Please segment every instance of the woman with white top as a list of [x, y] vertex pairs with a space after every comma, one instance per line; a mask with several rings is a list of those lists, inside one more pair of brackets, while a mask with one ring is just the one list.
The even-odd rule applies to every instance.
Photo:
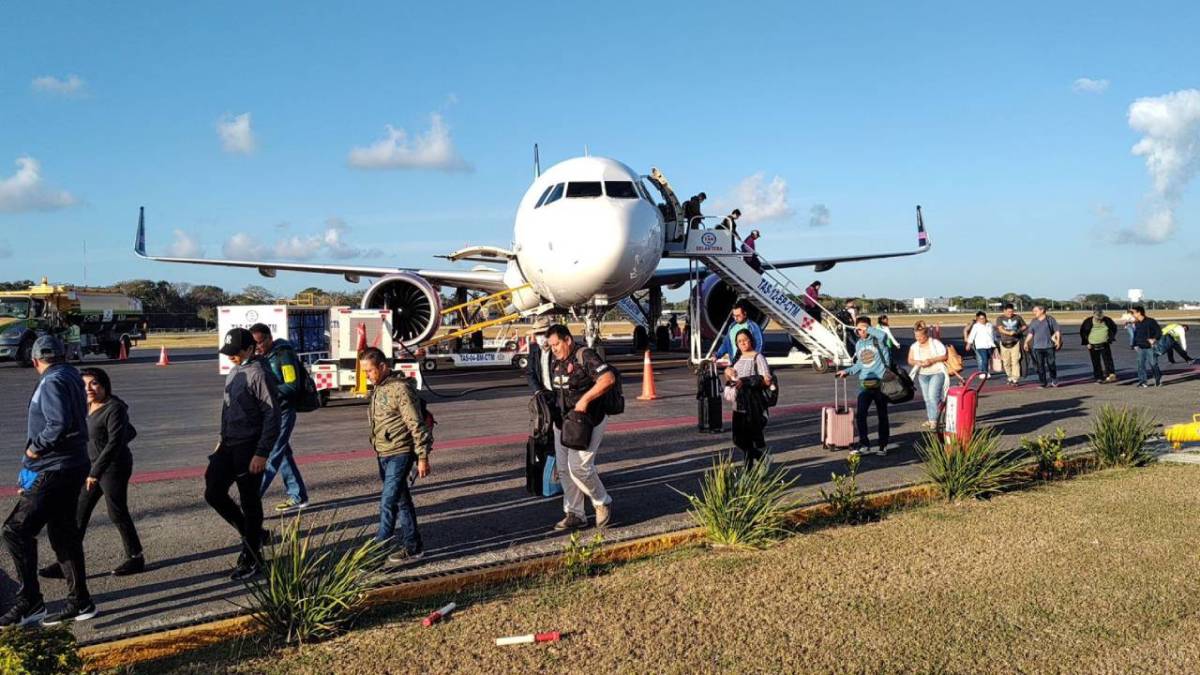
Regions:
[[980, 311], [975, 314], [975, 322], [965, 330], [966, 349], [969, 351], [974, 350], [977, 361], [977, 369], [983, 378], [988, 378], [990, 358], [996, 346], [994, 335], [994, 328], [988, 320], [985, 312]]
[[922, 426], [928, 429], [936, 429], [939, 406], [944, 396], [948, 382], [948, 372], [946, 367], [947, 351], [942, 342], [931, 337], [929, 330], [923, 322], [918, 322], [914, 330], [916, 340], [910, 347], [907, 361], [913, 368], [911, 372], [912, 377], [919, 385], [926, 408], [927, 420]]
[[766, 450], [764, 432], [769, 416], [766, 391], [772, 385], [772, 374], [764, 356], [757, 351], [755, 341], [749, 330], [743, 329], [736, 334], [735, 340], [739, 353], [738, 360], [725, 370], [725, 382], [724, 399], [734, 405], [732, 432], [735, 447], [744, 453], [746, 469], [752, 467], [755, 462], [762, 458]]

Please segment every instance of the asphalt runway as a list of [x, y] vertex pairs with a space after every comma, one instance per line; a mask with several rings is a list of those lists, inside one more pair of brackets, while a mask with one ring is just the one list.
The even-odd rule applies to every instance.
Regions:
[[[237, 536], [202, 501], [205, 456], [215, 443], [223, 380], [210, 350], [173, 351], [171, 367], [156, 367], [157, 353], [137, 349], [128, 363], [93, 362], [108, 367], [116, 393], [128, 402], [139, 434], [134, 444], [135, 474], [130, 499], [150, 568], [145, 574], [119, 579], [106, 574], [121, 558], [120, 542], [102, 507], [96, 510], [85, 546], [91, 587], [101, 614], [75, 629], [82, 642], [98, 641], [235, 612], [243, 598], [241, 586], [227, 578], [237, 552]], [[560, 549], [566, 537], [551, 530], [561, 513], [561, 500], [530, 497], [524, 490], [523, 457], [528, 418], [523, 376], [515, 370], [445, 371], [432, 375], [431, 388], [447, 396], [482, 387], [495, 387], [456, 398], [427, 397], [438, 422], [431, 477], [418, 481], [414, 494], [428, 556], [417, 567], [397, 571], [397, 579], [497, 562]], [[614, 498], [614, 525], [604, 536], [610, 542], [689, 526], [685, 499], [675, 491], [696, 492], [699, 478], [719, 452], [730, 447], [729, 435], [699, 434], [695, 427], [695, 381], [681, 354], [655, 356], [658, 401], [635, 401], [642, 387], [641, 358], [617, 358], [626, 386], [627, 413], [611, 421], [598, 461], [602, 477]], [[989, 382], [980, 405], [980, 423], [999, 426], [1014, 446], [1019, 438], [1064, 427], [1070, 444], [1083, 444], [1093, 413], [1105, 403], [1135, 403], [1151, 408], [1162, 422], [1187, 421], [1194, 410], [1200, 368], [1164, 363], [1167, 387], [1145, 390], [1134, 388], [1132, 351], [1115, 349], [1121, 384], [1093, 384], [1087, 357], [1069, 326], [1066, 345], [1059, 355], [1061, 388], [1041, 390], [1028, 378], [1017, 390]], [[337, 402], [324, 409], [301, 416], [292, 442], [312, 499], [304, 520], [372, 534], [377, 521], [379, 480], [367, 437], [366, 407], [360, 402]], [[833, 471], [844, 471], [846, 452], [827, 452], [819, 446], [819, 408], [832, 400], [832, 378], [807, 368], [781, 369], [782, 395], [766, 434], [775, 459], [798, 477], [797, 497], [814, 502]], [[923, 473], [913, 447], [920, 435], [923, 407], [919, 400], [892, 408], [892, 452], [886, 457], [865, 457], [859, 479], [865, 489], [882, 489], [920, 481]], [[34, 370], [0, 365], [0, 473], [15, 480], [23, 446], [26, 402], [37, 381]], [[10, 559], [0, 554], [0, 579], [6, 607], [15, 588]], [[52, 606], [66, 593], [62, 581], [44, 581], [43, 591]], [[283, 496], [278, 480], [265, 499], [267, 510]], [[53, 557], [43, 536], [40, 554], [44, 564]], [[10, 505], [16, 490], [7, 487], [0, 495]]]

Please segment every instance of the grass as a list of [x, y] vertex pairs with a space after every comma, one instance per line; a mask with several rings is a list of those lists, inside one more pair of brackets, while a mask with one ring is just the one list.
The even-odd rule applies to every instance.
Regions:
[[[586, 672], [1049, 672], [1195, 672], [1200, 669], [1200, 581], [1196, 543], [1200, 536], [1200, 503], [1193, 497], [1200, 474], [1195, 467], [1158, 465], [1142, 470], [1113, 470], [989, 500], [942, 504], [898, 513], [880, 522], [792, 537], [766, 551], [712, 551], [696, 548], [620, 567], [605, 575], [574, 582], [512, 587], [498, 594], [458, 597], [460, 608], [451, 619], [435, 628], [420, 628], [419, 619], [443, 599], [369, 618], [365, 627], [326, 643], [262, 654], [249, 644], [227, 646], [136, 669], [148, 673]], [[565, 630], [562, 643], [497, 649], [492, 638], [539, 630]]]

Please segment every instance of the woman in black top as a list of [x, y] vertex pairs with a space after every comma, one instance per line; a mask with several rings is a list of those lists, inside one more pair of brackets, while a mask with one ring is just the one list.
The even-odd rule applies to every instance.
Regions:
[[[118, 529], [125, 549], [126, 559], [111, 572], [118, 577], [143, 572], [145, 567], [141, 543], [127, 506], [128, 486], [132, 471], [132, 456], [128, 444], [136, 435], [136, 430], [130, 422], [126, 403], [112, 394], [110, 379], [104, 370], [97, 368], [82, 368], [81, 373], [87, 394], [88, 406], [89, 455], [91, 460], [91, 469], [77, 504], [76, 519], [82, 536], [98, 501], [104, 496], [110, 519]], [[43, 569], [41, 575], [54, 578], [62, 575], [55, 563]]]

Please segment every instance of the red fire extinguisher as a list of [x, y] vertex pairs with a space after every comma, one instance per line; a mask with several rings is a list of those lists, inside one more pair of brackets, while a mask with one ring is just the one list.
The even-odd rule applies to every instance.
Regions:
[[953, 438], [957, 438], [959, 442], [965, 444], [972, 436], [975, 423], [979, 394], [988, 377], [983, 373], [975, 372], [962, 385], [949, 388], [944, 406], [944, 426], [943, 433], [944, 441], [948, 443]]

